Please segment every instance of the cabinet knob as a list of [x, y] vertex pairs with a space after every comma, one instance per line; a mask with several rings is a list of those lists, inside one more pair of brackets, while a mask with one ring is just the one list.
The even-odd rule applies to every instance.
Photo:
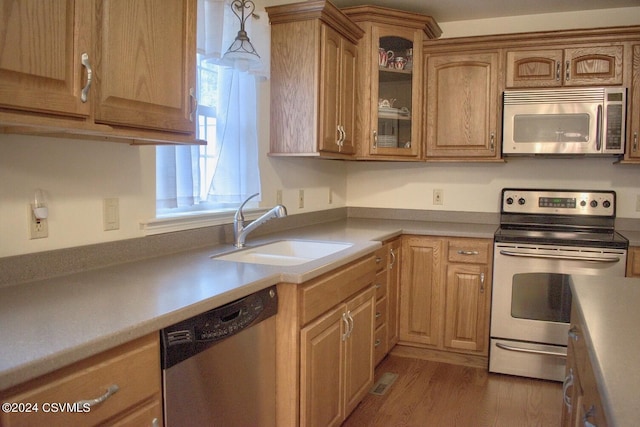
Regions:
[[556, 81], [560, 81], [561, 73], [561, 63], [560, 61], [556, 61]]
[[572, 327], [571, 327], [568, 333], [569, 338], [574, 339], [572, 340], [577, 341], [579, 340], [579, 336], [578, 329], [574, 326]]
[[378, 134], [376, 130], [374, 130], [373, 133], [373, 148], [377, 148], [378, 138]]
[[638, 149], [638, 132], [636, 131], [634, 132], [633, 145], [633, 150], [635, 153]]
[[490, 149], [492, 152], [495, 151], [495, 133], [493, 130], [490, 135]]
[[566, 81], [569, 81], [570, 79], [570, 61], [566, 61], [565, 78]]

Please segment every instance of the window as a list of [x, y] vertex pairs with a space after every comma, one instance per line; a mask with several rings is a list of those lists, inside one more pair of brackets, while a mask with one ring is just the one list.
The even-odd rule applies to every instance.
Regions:
[[[170, 217], [197, 212], [218, 212], [235, 208], [250, 195], [260, 192], [260, 178], [258, 165], [256, 76], [266, 77], [269, 70], [245, 69], [236, 69], [232, 65], [221, 65], [221, 54], [235, 37], [240, 23], [230, 11], [230, 2], [226, 0], [198, 0], [198, 55], [197, 60], [198, 138], [208, 141], [207, 146], [159, 146], [156, 150], [156, 217]], [[268, 45], [270, 41], [268, 23], [263, 12], [262, 22], [249, 28], [250, 36], [262, 41], [259, 48], [263, 66], [268, 64]], [[214, 37], [206, 32], [207, 28], [213, 28]], [[252, 21], [260, 20], [260, 13]]]

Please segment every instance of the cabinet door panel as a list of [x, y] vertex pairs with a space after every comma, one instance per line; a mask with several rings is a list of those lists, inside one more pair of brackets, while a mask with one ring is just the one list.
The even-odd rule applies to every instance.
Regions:
[[443, 248], [443, 241], [439, 239], [408, 238], [403, 241], [402, 254], [402, 279], [400, 295], [400, 340], [418, 343], [436, 347], [440, 345], [441, 337], [440, 331], [441, 325], [442, 276]]
[[446, 294], [444, 346], [454, 349], [476, 351], [482, 351], [486, 346], [486, 336], [488, 331], [485, 327], [486, 319], [486, 307], [489, 302], [490, 291], [487, 287], [488, 275], [485, 267], [481, 265], [471, 265], [449, 264], [447, 271], [447, 284]]
[[340, 115], [340, 124], [343, 128], [345, 138], [340, 149], [340, 153], [351, 154], [355, 153], [355, 143], [354, 139], [355, 125], [355, 108], [356, 96], [355, 92], [356, 76], [357, 46], [345, 40], [342, 40], [341, 63], [341, 69], [340, 90], [341, 94]]
[[342, 315], [345, 311], [344, 304], [301, 330], [301, 376], [300, 380], [301, 394], [300, 408], [301, 420], [301, 425], [312, 426], [326, 426], [339, 425], [344, 418], [343, 405], [343, 394], [342, 379], [344, 375], [344, 356], [342, 339], [345, 329]]
[[320, 141], [320, 150], [337, 152], [339, 149], [337, 142], [339, 138], [339, 133], [337, 127], [339, 123], [339, 106], [338, 106], [340, 95], [339, 81], [340, 73], [340, 51], [341, 37], [337, 32], [323, 24], [322, 26], [322, 34], [321, 59], [322, 69], [321, 90], [322, 96], [320, 100], [322, 114], [320, 121], [323, 130]]
[[193, 133], [194, 129], [190, 91], [194, 87], [195, 54], [192, 41], [195, 33], [192, 29], [195, 24], [195, 2], [191, 0], [138, 0], [134, 2], [123, 0], [103, 0], [98, 3], [97, 21], [97, 35], [98, 57], [96, 68], [96, 81], [97, 101], [95, 109], [95, 122], [110, 124], [188, 133]]
[[498, 53], [482, 53], [480, 54], [466, 54], [434, 56], [428, 58], [427, 84], [427, 158], [450, 157], [495, 157], [499, 138], [497, 114], [499, 102], [499, 94], [497, 89]]
[[90, 112], [88, 103], [83, 103], [80, 99], [80, 92], [86, 81], [86, 74], [81, 63], [81, 53], [88, 53], [90, 61], [94, 60], [90, 45], [91, 20], [93, 16], [91, 2], [67, 0], [22, 0], [3, 2], [0, 12], [0, 107], [4, 107], [69, 116], [88, 116]]
[[623, 46], [594, 46], [589, 47], [566, 49], [565, 54], [565, 86], [578, 86], [604, 84], [607, 85], [613, 84], [622, 85], [622, 74]]
[[347, 312], [352, 324], [352, 330], [349, 338], [345, 341], [346, 351], [345, 394], [345, 415], [349, 414], [358, 404], [373, 384], [374, 364], [374, 306], [375, 291], [372, 287], [347, 304]]
[[632, 82], [632, 86], [629, 94], [631, 98], [629, 102], [630, 110], [627, 115], [629, 122], [627, 125], [629, 130], [628, 134], [629, 140], [627, 147], [627, 152], [626, 157], [632, 160], [640, 161], [640, 75], [640, 44], [633, 45]]
[[511, 51], [507, 52], [507, 65], [506, 88], [529, 87], [556, 87], [562, 85], [563, 53], [562, 49], [549, 49], [551, 50], [519, 51]]

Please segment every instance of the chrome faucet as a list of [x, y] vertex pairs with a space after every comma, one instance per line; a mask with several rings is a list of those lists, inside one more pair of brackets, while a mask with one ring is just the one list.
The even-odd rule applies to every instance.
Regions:
[[245, 242], [247, 235], [264, 223], [273, 218], [287, 217], [287, 211], [284, 205], [277, 205], [245, 227], [245, 221], [242, 209], [249, 200], [259, 195], [259, 193], [255, 193], [247, 198], [241, 205], [236, 212], [234, 218], [234, 247], [241, 248], [245, 246]]

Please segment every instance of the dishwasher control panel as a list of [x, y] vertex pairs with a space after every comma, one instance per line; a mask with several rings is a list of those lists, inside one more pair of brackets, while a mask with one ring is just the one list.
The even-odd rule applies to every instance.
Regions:
[[163, 368], [166, 369], [194, 355], [227, 338], [239, 333], [243, 330], [272, 316], [277, 313], [277, 295], [275, 286], [268, 288], [178, 323], [166, 328], [161, 331]]

